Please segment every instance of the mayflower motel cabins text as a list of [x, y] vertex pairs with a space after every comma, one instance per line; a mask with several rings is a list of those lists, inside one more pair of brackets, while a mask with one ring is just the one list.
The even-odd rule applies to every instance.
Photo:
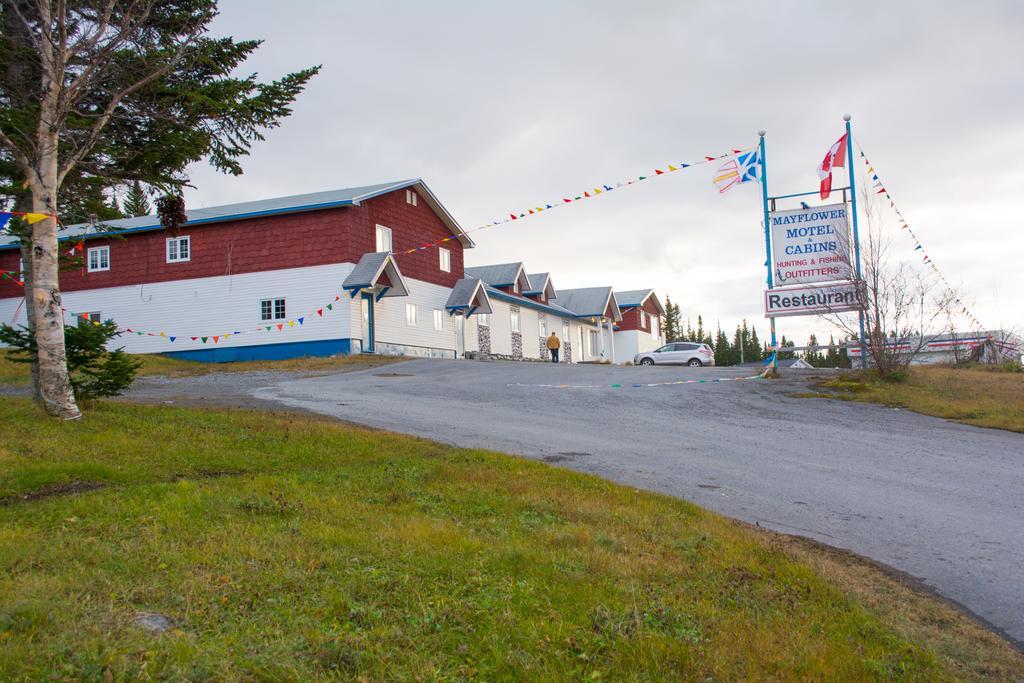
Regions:
[[[88, 225], [68, 226], [60, 232], [61, 248], [81, 257], [82, 267], [60, 273], [64, 305], [70, 325], [113, 319], [126, 334], [114, 341], [131, 353], [161, 353], [185, 359], [217, 362], [363, 353], [449, 358], [485, 357], [546, 360], [545, 338], [554, 331], [562, 342], [562, 362], [625, 361], [662, 344], [660, 322], [664, 309], [652, 290], [614, 292], [611, 285], [558, 291], [551, 273], [529, 273], [521, 262], [465, 268], [463, 253], [475, 243], [420, 179], [199, 209], [188, 211], [188, 221], [172, 234], [153, 216], [108, 221], [102, 231]], [[11, 280], [0, 281], [0, 321], [25, 325], [24, 290]], [[0, 270], [21, 271], [19, 246], [13, 236], [0, 237]]]

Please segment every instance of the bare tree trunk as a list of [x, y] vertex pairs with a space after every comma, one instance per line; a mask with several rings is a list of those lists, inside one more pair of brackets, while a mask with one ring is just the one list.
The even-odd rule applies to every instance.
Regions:
[[30, 300], [37, 344], [37, 359], [39, 394], [45, 410], [50, 414], [66, 420], [78, 419], [82, 416], [73, 394], [66, 362], [63, 312], [59, 284], [56, 204], [58, 181], [57, 135], [55, 131], [40, 137], [39, 160], [35, 175], [30, 182], [34, 212], [49, 214], [48, 218], [32, 225], [32, 288]]
[[[35, 334], [35, 310], [31, 303], [32, 284], [34, 280], [32, 276], [32, 251], [30, 235], [22, 235], [20, 247], [22, 268], [21, 278], [24, 284], [25, 302], [25, 309], [27, 322], [26, 326], [33, 338]], [[38, 356], [33, 356], [31, 366], [32, 397], [38, 402], [42, 401], [39, 386]]]

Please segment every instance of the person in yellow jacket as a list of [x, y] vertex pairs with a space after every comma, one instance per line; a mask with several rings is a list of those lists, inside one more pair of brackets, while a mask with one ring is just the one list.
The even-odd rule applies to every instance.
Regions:
[[557, 364], [559, 361], [559, 352], [561, 344], [555, 332], [552, 332], [548, 338], [546, 344], [551, 356], [552, 362]]

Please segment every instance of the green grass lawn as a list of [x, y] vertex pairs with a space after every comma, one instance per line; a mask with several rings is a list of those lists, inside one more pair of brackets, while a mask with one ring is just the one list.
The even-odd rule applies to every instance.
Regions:
[[907, 381], [902, 383], [885, 382], [865, 373], [847, 373], [824, 382], [823, 387], [837, 392], [833, 397], [878, 403], [979, 426], [1024, 432], [1024, 373], [1003, 370], [1000, 366], [979, 366], [958, 368], [946, 366], [915, 366], [909, 368]]
[[[327, 372], [332, 370], [351, 369], [366, 365], [391, 362], [398, 358], [356, 354], [349, 356], [327, 357], [303, 357], [277, 361], [247, 361], [227, 363], [206, 363], [181, 360], [156, 354], [141, 354], [136, 356], [142, 363], [137, 376], [159, 376], [182, 377], [204, 375], [214, 373], [231, 373], [257, 371], [294, 371]], [[0, 351], [0, 384], [27, 386], [30, 382], [30, 368], [28, 364], [10, 361], [5, 352]]]
[[[197, 410], [101, 403], [79, 424], [47, 420], [28, 400], [8, 399], [0, 407], [0, 680], [129, 680], [140, 679], [306, 680], [316, 678], [383, 680], [848, 680], [1012, 678], [1024, 669], [1024, 660], [998, 639], [941, 603], [910, 591], [864, 565], [851, 572], [810, 546], [793, 553], [784, 542], [686, 503], [523, 459], [479, 450], [467, 450], [294, 414]], [[173, 629], [153, 635], [132, 623], [140, 612], [157, 612], [174, 620]]]

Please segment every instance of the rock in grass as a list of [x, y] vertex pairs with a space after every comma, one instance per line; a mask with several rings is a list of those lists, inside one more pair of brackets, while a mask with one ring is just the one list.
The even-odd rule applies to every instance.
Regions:
[[162, 614], [150, 612], [138, 612], [132, 622], [137, 626], [152, 633], [161, 633], [168, 630], [175, 625], [172, 619]]

